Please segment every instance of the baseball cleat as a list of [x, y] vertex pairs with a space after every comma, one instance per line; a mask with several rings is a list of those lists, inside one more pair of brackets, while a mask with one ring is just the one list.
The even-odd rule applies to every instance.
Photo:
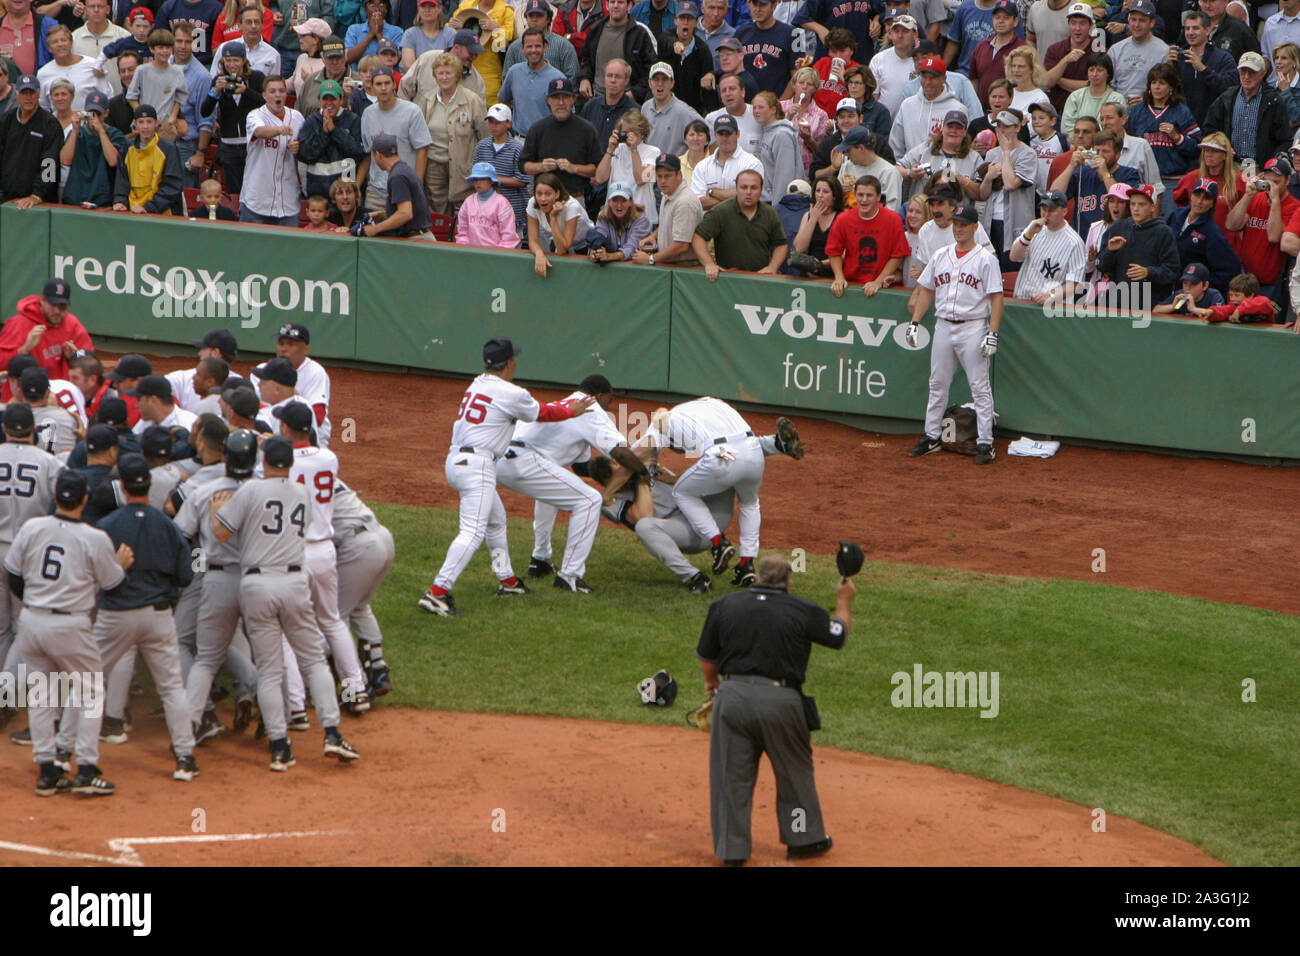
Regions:
[[372, 669], [371, 695], [375, 697], [382, 696], [392, 692], [393, 686], [388, 666], [382, 662], [377, 662]]
[[799, 846], [787, 846], [787, 859], [793, 859], [809, 858], [822, 855], [831, 849], [833, 845], [832, 839], [828, 835], [823, 840]]
[[557, 573], [555, 577], [554, 586], [555, 588], [572, 592], [584, 594], [590, 594], [593, 590], [585, 581], [582, 577], [565, 575], [561, 573]]
[[756, 575], [754, 565], [751, 558], [744, 558], [737, 564], [731, 584], [737, 587], [748, 587], [754, 584], [756, 580]]
[[499, 582], [496, 596], [521, 595], [531, 594], [531, 589], [516, 577], [511, 579], [514, 583], [508, 583], [504, 581]]
[[371, 709], [371, 705], [369, 695], [365, 691], [361, 691], [354, 694], [351, 699], [344, 702], [345, 709], [354, 716], [359, 716]]
[[711, 551], [713, 562], [712, 569], [715, 576], [725, 573], [736, 553], [736, 549], [723, 535], [717, 544], [712, 547]]
[[995, 450], [991, 444], [979, 444], [973, 461], [977, 464], [988, 464], [993, 462], [996, 456]]
[[306, 711], [295, 711], [290, 714], [287, 724], [288, 730], [301, 731], [310, 730], [310, 722]]
[[64, 772], [57, 763], [42, 764], [36, 785], [35, 791], [38, 796], [52, 796], [62, 793], [70, 792], [73, 784], [72, 780], [66, 776]]
[[115, 785], [101, 776], [99, 768], [93, 765], [80, 766], [71, 788], [72, 793], [85, 796], [106, 796], [115, 793]]
[[690, 592], [696, 594], [702, 594], [709, 593], [712, 588], [711, 580], [702, 572], [697, 572], [695, 576], [685, 583]]
[[176, 763], [176, 768], [173, 774], [173, 779], [178, 781], [189, 782], [199, 775], [199, 768], [193, 756], [188, 756], [178, 757]]
[[66, 773], [71, 773], [72, 769], [72, 753], [61, 748], [56, 751], [56, 757], [53, 764]]
[[333, 756], [344, 762], [359, 759], [359, 753], [341, 736], [337, 730], [333, 728], [326, 733], [323, 752], [325, 756]]
[[125, 728], [125, 721], [120, 718], [114, 718], [105, 716], [102, 721], [100, 735], [101, 742], [117, 745], [127, 743], [128, 737]]
[[783, 417], [777, 419], [776, 426], [776, 446], [777, 450], [794, 459], [798, 460], [804, 457], [804, 447], [796, 427], [789, 418]]
[[30, 727], [11, 733], [10, 738], [12, 743], [23, 746], [32, 746], [32, 741]]
[[278, 772], [286, 771], [296, 764], [288, 738], [271, 742], [271, 761], [269, 766], [270, 770]]
[[531, 557], [527, 573], [530, 578], [539, 578], [549, 576], [555, 573], [555, 569], [551, 563], [544, 559], [536, 557]]
[[908, 453], [910, 457], [921, 457], [942, 450], [942, 444], [940, 440], [922, 436], [912, 450]]
[[451, 594], [436, 595], [430, 587], [418, 601], [419, 607], [435, 615], [447, 617], [457, 616]]
[[199, 745], [223, 732], [226, 728], [220, 722], [214, 710], [206, 710], [203, 714], [200, 722], [194, 728], [195, 745]]
[[252, 699], [238, 700], [235, 707], [235, 715], [232, 727], [234, 733], [243, 733], [251, 723], [255, 708], [255, 703]]

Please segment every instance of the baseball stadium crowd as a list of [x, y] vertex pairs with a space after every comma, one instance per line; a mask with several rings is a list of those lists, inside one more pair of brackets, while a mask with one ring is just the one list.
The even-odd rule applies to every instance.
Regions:
[[912, 286], [935, 251], [952, 243], [951, 213], [965, 201], [980, 209], [978, 243], [997, 254], [1009, 295], [1039, 302], [1109, 302], [1210, 321], [1286, 323], [1300, 232], [1300, 0], [1273, 5], [1209, 0], [962, 0], [769, 2], [765, 0], [465, 0], [315, 0], [126, 2], [122, 0], [0, 0], [0, 200], [26, 208], [41, 202], [338, 232], [530, 250], [543, 277], [554, 255], [584, 255], [599, 264], [630, 262], [827, 278], [836, 292]]
[[[111, 795], [115, 786], [99, 771], [99, 744], [127, 744], [137, 651], [150, 668], [171, 741], [177, 780], [190, 781], [199, 773], [193, 748], [224, 731], [213, 702], [231, 696], [235, 731], [268, 737], [272, 770], [285, 771], [295, 763], [287, 732], [310, 730], [309, 699], [324, 734], [324, 754], [349, 762], [359, 756], [339, 731], [340, 711], [360, 716], [393, 687], [371, 601], [395, 559], [393, 537], [339, 474], [338, 457], [331, 452], [330, 374], [310, 356], [310, 329], [287, 323], [260, 344], [277, 355], [240, 377], [236, 336], [219, 327], [197, 341], [195, 366], [159, 375], [146, 357], [128, 353], [106, 368], [85, 325], [70, 311], [70, 286], [57, 277], [21, 302], [0, 333], [0, 556], [0, 728], [14, 720], [28, 703], [30, 725], [9, 735], [14, 743], [34, 747], [39, 794]], [[33, 674], [106, 675], [101, 687], [66, 685], [57, 701], [34, 700]], [[231, 676], [229, 689], [213, 685], [222, 669]]]

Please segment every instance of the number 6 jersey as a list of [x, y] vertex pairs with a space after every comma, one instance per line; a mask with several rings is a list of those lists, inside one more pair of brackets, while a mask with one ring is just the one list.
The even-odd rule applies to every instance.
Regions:
[[312, 501], [306, 487], [288, 477], [271, 477], [246, 481], [218, 511], [217, 518], [223, 525], [238, 535], [241, 569], [254, 567], [275, 568], [304, 564], [306, 530], [311, 520]]
[[125, 573], [116, 561], [114, 545], [106, 532], [78, 521], [51, 515], [28, 520], [18, 533], [4, 562], [6, 571], [24, 578], [23, 603], [28, 606], [67, 612], [88, 613], [94, 608], [99, 589], [112, 589], [122, 582]]

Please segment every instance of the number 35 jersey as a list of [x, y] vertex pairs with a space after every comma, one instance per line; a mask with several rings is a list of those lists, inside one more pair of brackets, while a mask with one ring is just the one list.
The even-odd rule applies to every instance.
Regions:
[[475, 378], [463, 396], [452, 432], [452, 448], [472, 447], [479, 452], [499, 459], [508, 448], [517, 421], [533, 422], [541, 411], [538, 402], [524, 389], [500, 378], [492, 373], [486, 372]]
[[99, 589], [111, 589], [122, 582], [125, 573], [116, 561], [114, 545], [106, 532], [78, 521], [70, 521], [55, 514], [32, 519], [25, 523], [13, 542], [4, 563], [6, 570], [24, 578], [24, 605], [68, 612], [90, 612], [94, 607]]
[[284, 476], [246, 481], [218, 511], [217, 520], [239, 536], [241, 568], [260, 567], [280, 567], [304, 564], [306, 530], [311, 521], [312, 499], [305, 485]]

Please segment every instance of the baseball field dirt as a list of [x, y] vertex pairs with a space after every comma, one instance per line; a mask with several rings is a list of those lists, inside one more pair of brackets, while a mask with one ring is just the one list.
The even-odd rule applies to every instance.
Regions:
[[[127, 747], [104, 746], [103, 763], [120, 792], [107, 800], [30, 798], [30, 749], [0, 744], [7, 799], [29, 800], [0, 842], [0, 863], [289, 864], [709, 864], [707, 736], [693, 730], [549, 718], [380, 708], [343, 728], [364, 756], [359, 767], [341, 767], [320, 757], [318, 730], [293, 736], [299, 766], [268, 780], [265, 744], [225, 738], [197, 753], [204, 773], [193, 786], [172, 782], [163, 723], [146, 720]], [[796, 416], [808, 457], [770, 477], [763, 489], [764, 547], [829, 552], [840, 539], [857, 539], [872, 559], [1026, 576], [1075, 578], [1294, 612], [1300, 601], [1286, 574], [1300, 559], [1300, 546], [1291, 530], [1298, 474], [1294, 470], [1133, 452], [1067, 447], [1049, 461], [1005, 458], [1005, 440], [991, 469], [949, 453], [912, 461], [904, 455], [916, 437], [876, 434]], [[1088, 808], [949, 771], [819, 747], [815, 751], [819, 788], [836, 849], [822, 864], [1191, 865], [1216, 862], [1199, 849], [1142, 825], [1111, 816], [1105, 834], [1091, 833]], [[332, 369], [335, 436], [353, 419], [355, 442], [335, 441], [343, 477], [367, 499], [454, 509], [457, 500], [441, 476], [442, 451], [466, 380]], [[785, 864], [776, 841], [770, 768], [764, 767], [755, 799], [755, 864]], [[503, 491], [511, 515], [532, 515], [527, 500]], [[775, 416], [749, 413], [755, 432], [772, 431]], [[190, 360], [158, 359], [156, 370], [192, 367]], [[650, 413], [654, 403], [627, 400], [625, 412]], [[543, 402], [566, 392], [536, 390]], [[1104, 549], [1105, 572], [1097, 573], [1098, 549]], [[204, 833], [190, 824], [201, 809]]]

